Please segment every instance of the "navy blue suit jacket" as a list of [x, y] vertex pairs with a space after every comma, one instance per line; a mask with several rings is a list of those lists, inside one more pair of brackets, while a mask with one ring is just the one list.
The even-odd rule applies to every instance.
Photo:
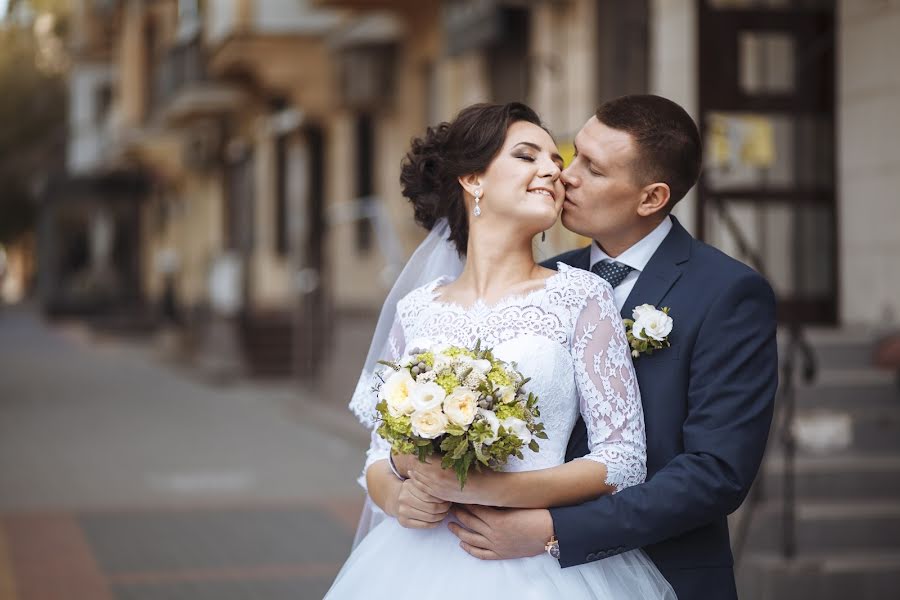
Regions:
[[[756, 476], [768, 437], [777, 382], [775, 298], [770, 286], [757, 272], [712, 247], [694, 239], [673, 217], [673, 227], [640, 275], [623, 308], [622, 318], [630, 318], [635, 305], [669, 306], [674, 325], [670, 337], [671, 347], [634, 359], [646, 422], [648, 480], [643, 484], [575, 506], [550, 509], [564, 567], [586, 563], [642, 547], [672, 585], [680, 600], [736, 599], [732, 557], [726, 517], [740, 506]], [[570, 439], [566, 460], [588, 454], [585, 424], [579, 419]], [[544, 264], [554, 269], [557, 261], [589, 270], [590, 246], [565, 253]]]

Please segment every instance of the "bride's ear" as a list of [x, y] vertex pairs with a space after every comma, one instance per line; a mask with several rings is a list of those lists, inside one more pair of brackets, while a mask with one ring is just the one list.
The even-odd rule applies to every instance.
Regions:
[[480, 174], [467, 174], [458, 178], [458, 181], [466, 193], [470, 196], [474, 197], [476, 194], [476, 190], [482, 190]]

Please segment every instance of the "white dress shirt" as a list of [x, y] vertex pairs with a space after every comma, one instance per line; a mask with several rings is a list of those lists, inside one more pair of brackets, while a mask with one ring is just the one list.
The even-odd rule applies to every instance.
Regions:
[[671, 219], [668, 215], [657, 227], [642, 239], [615, 258], [609, 256], [601, 249], [596, 242], [592, 243], [591, 250], [590, 264], [591, 268], [597, 263], [607, 259], [627, 265], [633, 269], [614, 290], [614, 298], [617, 308], [621, 311], [624, 304], [643, 270], [665, 238], [671, 230], [673, 226]]

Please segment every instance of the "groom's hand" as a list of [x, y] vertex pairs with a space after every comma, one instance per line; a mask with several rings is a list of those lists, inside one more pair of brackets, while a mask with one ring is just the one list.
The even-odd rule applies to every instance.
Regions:
[[547, 509], [497, 509], [475, 505], [455, 505], [451, 510], [451, 514], [459, 520], [463, 527], [451, 522], [448, 526], [453, 534], [461, 540], [461, 547], [469, 554], [479, 559], [490, 560], [521, 558], [539, 555], [544, 551], [545, 545], [554, 534], [552, 517]]

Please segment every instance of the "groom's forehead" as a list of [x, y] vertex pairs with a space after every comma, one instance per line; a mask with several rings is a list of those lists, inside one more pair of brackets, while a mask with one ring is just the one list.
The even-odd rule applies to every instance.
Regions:
[[593, 158], [615, 161], [628, 160], [633, 150], [633, 141], [631, 135], [625, 131], [614, 129], [602, 123], [594, 116], [585, 124], [576, 136], [575, 143], [577, 151], [581, 154], [585, 154]]

